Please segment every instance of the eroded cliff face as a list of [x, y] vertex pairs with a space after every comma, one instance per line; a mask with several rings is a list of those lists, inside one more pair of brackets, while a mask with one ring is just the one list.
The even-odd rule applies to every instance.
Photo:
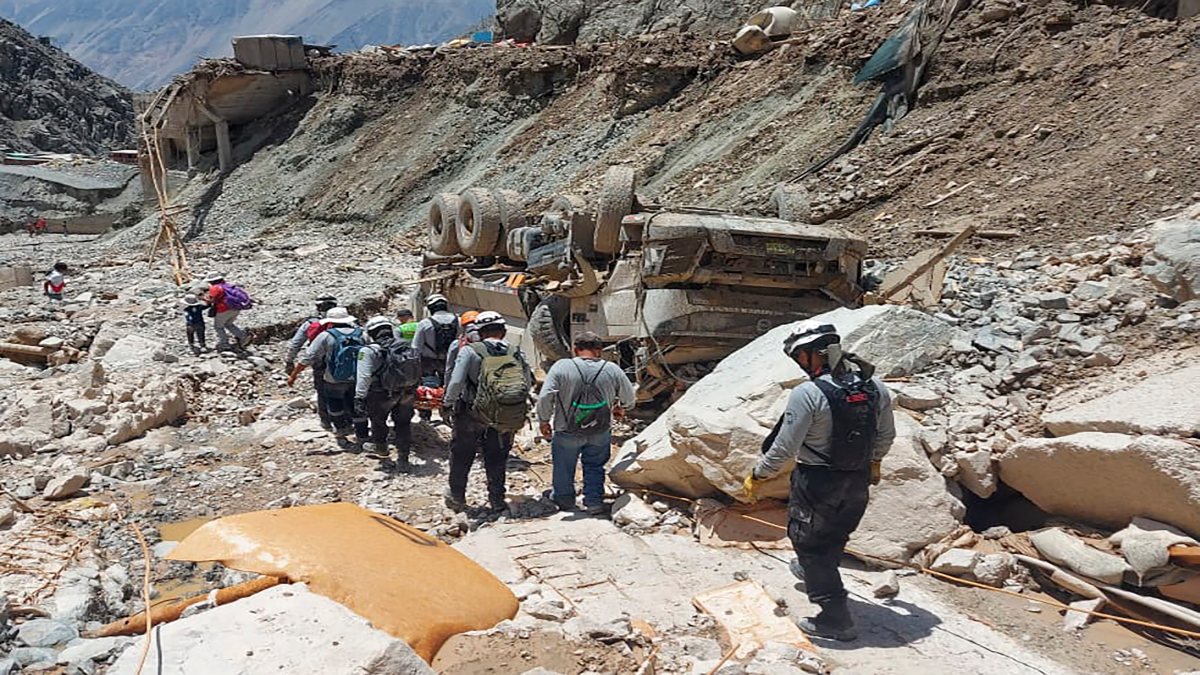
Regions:
[[652, 32], [671, 31], [699, 33], [714, 33], [733, 30], [746, 18], [765, 6], [788, 4], [777, 0], [692, 0], [688, 2], [664, 2], [657, 0], [497, 0], [497, 25], [504, 37], [511, 37], [521, 42], [536, 41], [542, 44], [568, 44], [575, 41], [595, 42]]

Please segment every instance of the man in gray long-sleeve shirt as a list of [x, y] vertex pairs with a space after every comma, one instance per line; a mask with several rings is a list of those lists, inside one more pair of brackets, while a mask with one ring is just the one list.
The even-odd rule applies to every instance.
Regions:
[[611, 454], [611, 419], [635, 404], [635, 393], [632, 384], [619, 366], [601, 358], [603, 343], [594, 332], [582, 332], [573, 340], [575, 358], [558, 360], [550, 369], [541, 388], [536, 409], [542, 435], [551, 439], [553, 472], [550, 498], [562, 511], [575, 508], [575, 473], [577, 465], [582, 464], [584, 504], [589, 514], [596, 515], [604, 512], [603, 498], [606, 464]]
[[[295, 368], [297, 359], [303, 349], [310, 341], [309, 334], [317, 335], [322, 328], [320, 323], [328, 311], [337, 305], [337, 300], [330, 296], [323, 296], [316, 299], [316, 316], [306, 319], [299, 324], [288, 344], [288, 349], [285, 360], [285, 373], [290, 374]], [[317, 408], [322, 427], [328, 430], [333, 429], [327, 409], [327, 398], [323, 387], [324, 369], [314, 366], [312, 370], [313, 374], [313, 384], [317, 397]]]
[[[446, 297], [440, 294], [433, 294], [425, 301], [429, 315], [420, 321], [411, 342], [413, 348], [417, 350], [422, 360], [423, 374], [428, 379], [424, 386], [442, 387], [449, 385], [445, 375], [447, 355], [451, 346], [462, 332], [458, 316], [449, 311], [449, 303]], [[431, 411], [421, 410], [420, 415], [421, 419], [427, 422], [431, 420]]]
[[850, 641], [857, 637], [838, 567], [845, 546], [866, 511], [870, 485], [880, 482], [880, 464], [894, 440], [895, 432], [890, 393], [880, 379], [872, 377], [873, 366], [841, 351], [840, 339], [833, 325], [807, 321], [799, 323], [784, 342], [784, 351], [812, 378], [792, 390], [782, 417], [763, 445], [764, 453], [745, 481], [745, 491], [752, 502], [758, 484], [779, 473], [791, 459], [796, 462], [791, 479], [788, 533], [797, 555], [797, 566], [792, 570], [804, 579], [809, 600], [822, 609], [818, 616], [800, 621], [800, 628], [810, 635]]
[[[364, 449], [387, 460], [389, 454], [387, 445], [389, 436], [388, 421], [390, 416], [395, 428], [393, 435], [397, 452], [396, 469], [402, 472], [410, 471], [411, 423], [420, 371], [419, 361], [410, 346], [397, 336], [398, 330], [387, 317], [377, 316], [367, 322], [366, 331], [372, 341], [359, 350], [354, 395], [355, 417], [369, 419], [371, 441]], [[395, 359], [392, 370], [388, 370], [389, 353]]]

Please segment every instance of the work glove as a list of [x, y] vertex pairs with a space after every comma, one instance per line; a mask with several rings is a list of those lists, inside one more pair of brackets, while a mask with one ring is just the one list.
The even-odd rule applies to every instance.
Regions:
[[878, 485], [881, 480], [881, 460], [873, 460], [870, 465], [870, 469], [871, 485]]
[[293, 370], [295, 370], [295, 363], [289, 360], [285, 365], [285, 372], [290, 375]]
[[553, 432], [552, 425], [548, 422], [541, 422], [540, 425], [540, 432], [543, 438], [548, 440], [552, 438]]
[[758, 488], [764, 481], [755, 478], [753, 472], [747, 475], [743, 483], [743, 491], [749, 503], [754, 503], [758, 501], [758, 497], [756, 493]]
[[289, 375], [287, 379], [287, 385], [289, 388], [294, 386], [297, 375], [296, 371], [292, 371]]
[[367, 418], [367, 404], [365, 398], [354, 398], [354, 413], [356, 418]]

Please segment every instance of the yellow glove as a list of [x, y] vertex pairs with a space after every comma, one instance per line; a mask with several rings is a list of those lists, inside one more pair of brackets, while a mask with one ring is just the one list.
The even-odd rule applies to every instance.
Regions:
[[743, 483], [743, 490], [749, 503], [754, 503], [758, 501], [758, 497], [756, 495], [756, 491], [759, 485], [765, 481], [757, 480], [754, 476], [752, 471], [745, 479]]
[[876, 460], [871, 462], [870, 468], [871, 478], [871, 485], [878, 485], [881, 480], [881, 460]]

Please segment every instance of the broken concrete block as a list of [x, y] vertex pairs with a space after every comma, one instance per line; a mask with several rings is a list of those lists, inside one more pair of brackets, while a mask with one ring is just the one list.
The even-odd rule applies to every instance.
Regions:
[[76, 471], [64, 476], [53, 479], [48, 483], [43, 493], [43, 497], [48, 500], [60, 500], [68, 498], [80, 491], [89, 482], [89, 475], [82, 471]]
[[625, 493], [616, 499], [612, 505], [611, 516], [613, 522], [617, 525], [623, 527], [630, 526], [642, 529], [648, 529], [654, 527], [659, 522], [660, 514], [636, 495], [632, 493]]
[[1051, 528], [1031, 534], [1030, 540], [1041, 555], [1051, 561], [1064, 566], [1081, 575], [1110, 584], [1119, 584], [1130, 567], [1121, 557], [1100, 551], [1087, 545], [1077, 538], [1059, 528]]
[[934, 571], [949, 575], [958, 576], [964, 575], [970, 572], [981, 557], [981, 553], [969, 549], [953, 548], [938, 556], [930, 568]]
[[[390, 675], [396, 673], [431, 675], [435, 672], [402, 641], [374, 628], [363, 618], [354, 614], [337, 602], [311, 592], [302, 584], [277, 586], [230, 604], [217, 607], [193, 616], [163, 625], [154, 634], [154, 643], [161, 639], [164, 646], [159, 652], [156, 644], [151, 645], [151, 654], [162, 653], [161, 675], [199, 675], [209, 673], [322, 673], [326, 675]], [[110, 675], [132, 675], [138, 667], [139, 651], [127, 649], [108, 671]]]
[[1047, 512], [1113, 528], [1125, 527], [1134, 517], [1144, 516], [1170, 524], [1194, 536], [1200, 536], [1200, 448], [1181, 441], [1151, 436], [1139, 437], [1108, 433], [1079, 433], [1059, 438], [1025, 439], [1008, 448], [998, 459], [1000, 479], [1024, 495]]
[[1188, 437], [1200, 435], [1200, 364], [1147, 378], [1138, 384], [1078, 405], [1044, 414], [1043, 422], [1050, 433], [1059, 436], [1081, 432], [1105, 432], [1135, 434], [1174, 435]]

